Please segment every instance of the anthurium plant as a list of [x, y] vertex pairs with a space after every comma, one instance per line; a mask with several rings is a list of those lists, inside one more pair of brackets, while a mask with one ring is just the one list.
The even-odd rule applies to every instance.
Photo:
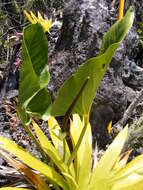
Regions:
[[[98, 88], [103, 77], [107, 69], [116, 50], [119, 46], [126, 35], [128, 31], [131, 27], [133, 22], [134, 15], [132, 7], [130, 8], [122, 19], [118, 21], [110, 28], [108, 32], [104, 35], [99, 54], [99, 56], [88, 59], [69, 79], [67, 79], [61, 87], [54, 102], [52, 104], [49, 92], [47, 91], [46, 87], [50, 79], [50, 74], [48, 70], [48, 43], [44, 31], [45, 31], [45, 27], [36, 16], [31, 13], [31, 18], [28, 14], [28, 18], [33, 24], [33, 19], [35, 24], [30, 25], [24, 29], [23, 41], [22, 46], [22, 55], [23, 63], [21, 67], [20, 78], [20, 84], [18, 102], [18, 110], [19, 116], [24, 124], [28, 123], [29, 118], [28, 114], [36, 115], [44, 120], [48, 119], [49, 115], [56, 116], [64, 116], [68, 110], [71, 105], [73, 101], [78, 95], [84, 83], [88, 80], [84, 89], [73, 108], [72, 113], [77, 113], [81, 115], [89, 115], [92, 104]], [[37, 104], [38, 101], [41, 104]], [[39, 101], [42, 99], [44, 101]]]
[[[50, 75], [48, 67], [48, 44], [45, 32], [49, 32], [51, 25], [51, 20], [45, 21], [39, 12], [37, 18], [33, 13], [29, 14], [25, 11], [27, 17], [32, 24], [24, 29], [22, 47], [22, 64], [20, 74], [20, 83], [17, 109], [18, 115], [23, 125], [35, 143], [41, 155], [41, 160], [38, 159], [12, 141], [4, 137], [0, 137], [0, 153], [35, 189], [40, 190], [58, 189], [69, 190], [130, 190], [143, 190], [143, 154], [137, 157], [127, 164], [130, 151], [123, 154], [121, 152], [127, 136], [128, 127], [126, 127], [120, 132], [98, 162], [96, 152], [92, 147], [92, 140], [91, 127], [89, 121], [89, 115], [92, 103], [98, 88], [116, 50], [119, 46], [129, 30], [132, 26], [134, 14], [131, 7], [124, 17], [119, 19], [109, 30], [104, 36], [100, 49], [99, 56], [88, 59], [72, 76], [67, 79], [61, 87], [54, 102], [51, 101], [50, 94], [46, 88], [50, 79]], [[38, 117], [43, 120], [48, 122], [50, 139], [46, 136], [34, 120], [34, 116]], [[59, 125], [54, 116], [65, 116], [61, 125]], [[20, 189], [21, 188], [3, 187], [4, 190]], [[29, 127], [29, 123], [33, 126], [33, 130]], [[15, 160], [12, 155], [17, 156]], [[69, 126], [67, 121], [71, 122]], [[7, 152], [11, 152], [10, 156]]]

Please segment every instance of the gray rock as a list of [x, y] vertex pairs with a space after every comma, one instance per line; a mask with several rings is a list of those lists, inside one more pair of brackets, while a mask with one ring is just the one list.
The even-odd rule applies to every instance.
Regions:
[[92, 124], [93, 143], [94, 146], [96, 141], [97, 143], [99, 148], [105, 148], [107, 144], [109, 144], [111, 141], [110, 137], [107, 130], [107, 127], [110, 121], [112, 121], [115, 116], [114, 112], [110, 105], [109, 105], [106, 103], [102, 104], [93, 104], [91, 112], [91, 115], [90, 120]]
[[[54, 99], [57, 91], [65, 79], [66, 79], [87, 59], [94, 56], [98, 55], [100, 45], [104, 34], [110, 27], [115, 21], [115, 16], [117, 16], [117, 9], [118, 5], [117, 3], [113, 4], [110, 2], [102, 0], [70, 0], [66, 5], [64, 10], [63, 17], [63, 24], [60, 35], [55, 46], [55, 50], [49, 60], [50, 63], [51, 81], [48, 88], [52, 92]], [[125, 82], [125, 78], [131, 83], [135, 83], [135, 81], [128, 80], [125, 74], [126, 67], [128, 67], [129, 75], [130, 76], [132, 72], [135, 77], [136, 70], [142, 71], [137, 66], [133, 72], [132, 66], [127, 64], [131, 62], [135, 64], [135, 56], [140, 52], [139, 45], [139, 40], [138, 36], [136, 32], [136, 25], [134, 25], [121, 45], [118, 49], [116, 53], [108, 70], [103, 79], [100, 87], [95, 98], [96, 108], [92, 110], [93, 117], [92, 118], [96, 120], [96, 114], [98, 109], [100, 117], [100, 121], [104, 119], [104, 115], [110, 115], [111, 109], [113, 113], [112, 116], [113, 122], [118, 121], [122, 116], [127, 107], [132, 100], [135, 96], [134, 90], [126, 86], [131, 86]], [[99, 123], [99, 121], [96, 122], [92, 121], [96, 127], [101, 128], [106, 128], [109, 121]], [[134, 86], [141, 85], [142, 81], [141, 80], [142, 74], [140, 77], [140, 82], [136, 75], [137, 82]], [[131, 2], [127, 1], [125, 7], [126, 11]], [[100, 105], [106, 105], [104, 108], [108, 107], [109, 109], [104, 110], [105, 114], [103, 114], [103, 108], [104, 107]]]
[[54, 98], [57, 90], [66, 78], [72, 74], [87, 58], [97, 55], [103, 34], [109, 28], [110, 24], [108, 24], [108, 9], [107, 5], [104, 1], [86, 0], [82, 0], [78, 1], [76, 0], [72, 0], [67, 3], [64, 10], [63, 17], [63, 25], [61, 30], [61, 34], [57, 42], [54, 53], [49, 59], [50, 70], [51, 74], [51, 81], [49, 85], [49, 88], [53, 93]]
[[138, 89], [142, 89], [140, 88], [143, 87], [143, 68], [140, 67], [135, 64], [135, 62], [131, 61], [125, 59], [124, 67], [122, 76], [124, 83], [131, 87]]
[[0, 156], [0, 165], [3, 165], [5, 162]]

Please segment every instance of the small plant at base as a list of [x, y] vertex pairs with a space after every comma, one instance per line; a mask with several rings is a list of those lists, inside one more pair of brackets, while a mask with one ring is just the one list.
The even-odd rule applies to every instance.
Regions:
[[[60, 127], [54, 117], [50, 117], [48, 121], [49, 126], [49, 130], [52, 141], [51, 143], [41, 130], [39, 126], [32, 120], [32, 123], [39, 141], [44, 151], [53, 163], [53, 167], [49, 166], [45, 164], [17, 145], [14, 142], [3, 137], [0, 137], [0, 147], [8, 151], [13, 154], [25, 163], [25, 164], [14, 162], [10, 160], [9, 156], [7, 156], [9, 162], [19, 171], [25, 175], [25, 178], [29, 180], [34, 187], [39, 190], [49, 189], [49, 186], [45, 184], [44, 180], [33, 171], [29, 168], [31, 168], [38, 171], [44, 176], [52, 183], [55, 188], [58, 186], [65, 190], [102, 190], [136, 190], [134, 189], [142, 190], [143, 186], [143, 154], [137, 157], [133, 160], [127, 164], [128, 156], [129, 158], [130, 151], [122, 155], [120, 155], [126, 139], [127, 135], [128, 127], [126, 127], [120, 132], [101, 158], [98, 163], [96, 155], [92, 158], [92, 139], [91, 128], [90, 123], [85, 123], [84, 119], [80, 119], [79, 115], [74, 114], [72, 120], [70, 120], [70, 136], [72, 141], [73, 151], [71, 154], [70, 150], [66, 141], [66, 157], [64, 162], [63, 159], [63, 141], [62, 132]], [[85, 126], [86, 126], [86, 130], [81, 143], [74, 157], [72, 155], [80, 137]], [[0, 151], [3, 155], [7, 153]], [[74, 158], [71, 160], [70, 158]]]

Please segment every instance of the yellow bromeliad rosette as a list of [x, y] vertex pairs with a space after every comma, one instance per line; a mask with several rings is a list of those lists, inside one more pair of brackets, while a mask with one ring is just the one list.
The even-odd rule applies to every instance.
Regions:
[[[48, 139], [37, 124], [32, 120], [33, 127], [35, 131], [37, 137], [42, 149], [48, 157], [49, 162], [45, 163], [39, 160], [23, 149], [12, 141], [4, 137], [0, 137], [0, 154], [16, 168], [16, 169], [24, 174], [26, 179], [32, 184], [32, 186], [39, 190], [48, 190], [50, 189], [49, 185], [44, 182], [46, 181], [42, 179], [40, 174], [49, 180], [50, 183], [53, 183], [52, 189], [56, 189], [59, 187], [64, 190], [143, 190], [143, 154], [138, 156], [128, 163], [127, 163], [131, 150], [123, 154], [121, 152], [127, 137], [128, 127], [126, 127], [120, 132], [112, 143], [105, 152], [99, 161], [98, 160], [96, 154], [93, 158], [91, 126], [89, 122], [86, 124], [83, 118], [82, 120], [78, 114], [74, 114], [70, 122], [70, 134], [73, 150], [71, 150], [66, 140], [65, 147], [64, 149], [63, 142], [65, 137], [58, 123], [54, 117], [50, 117], [48, 121], [50, 138], [51, 140]], [[83, 130], [86, 129], [78, 148], [74, 157], [72, 155], [76, 148]], [[13, 158], [5, 152], [2, 152], [2, 149], [8, 151], [17, 157], [20, 161], [14, 161], [14, 158]], [[66, 159], [63, 160], [64, 151], [66, 151]], [[1, 188], [4, 190], [10, 190], [13, 188]], [[40, 173], [35, 173], [35, 170]]]

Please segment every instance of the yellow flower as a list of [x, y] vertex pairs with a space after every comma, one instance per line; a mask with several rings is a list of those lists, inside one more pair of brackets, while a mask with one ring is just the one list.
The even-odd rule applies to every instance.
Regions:
[[45, 20], [42, 16], [38, 10], [38, 17], [36, 17], [32, 11], [30, 11], [30, 15], [25, 9], [24, 12], [24, 13], [29, 21], [33, 24], [40, 23], [43, 28], [44, 32], [49, 32], [51, 27], [52, 27], [52, 19], [50, 18], [49, 20]]

